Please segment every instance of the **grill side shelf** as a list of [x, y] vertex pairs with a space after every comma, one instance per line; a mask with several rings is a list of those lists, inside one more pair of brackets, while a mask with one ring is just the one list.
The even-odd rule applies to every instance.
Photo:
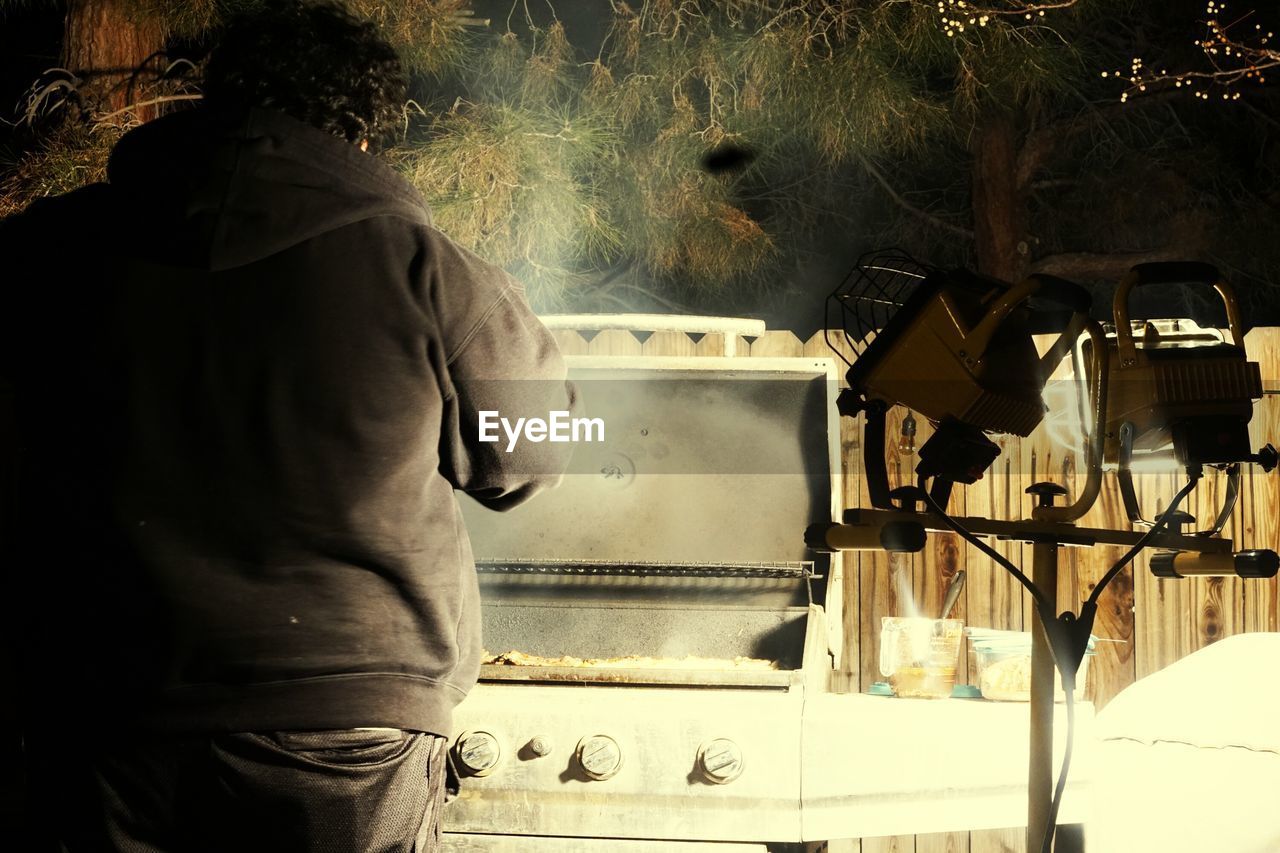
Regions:
[[814, 563], [810, 561], [778, 563], [751, 563], [747, 562], [727, 563], [651, 563], [596, 561], [482, 560], [476, 562], [477, 571], [484, 574], [534, 574], [580, 576], [688, 577], [726, 578], [730, 577], [753, 578], [811, 578], [815, 576]]
[[678, 669], [605, 667], [533, 666], [518, 666], [487, 664], [481, 666], [480, 681], [599, 684], [639, 686], [729, 687], [787, 689], [798, 681], [799, 673], [791, 670]]

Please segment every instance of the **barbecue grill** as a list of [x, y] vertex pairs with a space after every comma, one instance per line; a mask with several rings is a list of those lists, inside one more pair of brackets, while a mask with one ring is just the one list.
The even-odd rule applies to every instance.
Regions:
[[458, 710], [453, 755], [463, 777], [461, 795], [445, 810], [445, 826], [456, 849], [563, 850], [569, 838], [591, 839], [591, 850], [632, 849], [641, 840], [668, 842], [662, 849], [695, 849], [691, 844], [721, 842], [715, 849], [762, 849], [761, 842], [800, 840], [801, 720], [805, 696], [824, 692], [839, 653], [840, 556], [811, 553], [802, 544], [806, 526], [834, 518], [840, 493], [833, 362], [815, 358], [568, 358], [589, 416], [605, 421], [604, 442], [579, 444], [562, 487], [501, 516], [462, 499], [482, 589], [484, 643], [491, 656], [474, 691]]

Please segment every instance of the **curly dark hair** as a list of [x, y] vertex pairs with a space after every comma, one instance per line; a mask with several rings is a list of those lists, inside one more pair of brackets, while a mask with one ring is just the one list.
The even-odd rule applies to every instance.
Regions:
[[258, 10], [230, 18], [209, 58], [204, 81], [205, 99], [212, 106], [235, 109], [256, 107], [273, 108], [355, 144], [367, 139], [375, 151], [398, 123], [407, 97], [407, 78], [395, 50], [381, 36], [376, 26], [353, 15], [335, 2], [302, 2], [266, 3]]

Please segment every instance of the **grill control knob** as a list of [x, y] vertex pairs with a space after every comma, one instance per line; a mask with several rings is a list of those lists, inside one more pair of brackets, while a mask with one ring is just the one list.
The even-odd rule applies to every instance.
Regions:
[[458, 739], [455, 746], [455, 754], [463, 769], [474, 776], [483, 776], [489, 774], [497, 765], [501, 758], [501, 748], [498, 739], [487, 731], [470, 731], [462, 734]]
[[550, 753], [552, 748], [549, 740], [543, 736], [534, 736], [528, 743], [528, 750], [536, 757], [545, 757]]
[[602, 781], [611, 778], [619, 771], [622, 765], [622, 754], [616, 741], [606, 735], [596, 735], [582, 738], [577, 747], [576, 756], [579, 766], [590, 779]]
[[743, 770], [743, 759], [741, 750], [735, 742], [724, 738], [717, 738], [705, 743], [700, 747], [697, 758], [698, 767], [707, 780], [716, 784], [726, 784], [738, 778]]

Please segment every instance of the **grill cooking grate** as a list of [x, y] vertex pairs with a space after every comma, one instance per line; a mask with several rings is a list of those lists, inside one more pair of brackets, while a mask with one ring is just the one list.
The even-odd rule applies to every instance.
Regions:
[[502, 560], [477, 560], [476, 567], [478, 572], [488, 574], [529, 574], [583, 576], [687, 577], [726, 578], [814, 578], [813, 561], [712, 563], [708, 562], [649, 563], [602, 561]]

